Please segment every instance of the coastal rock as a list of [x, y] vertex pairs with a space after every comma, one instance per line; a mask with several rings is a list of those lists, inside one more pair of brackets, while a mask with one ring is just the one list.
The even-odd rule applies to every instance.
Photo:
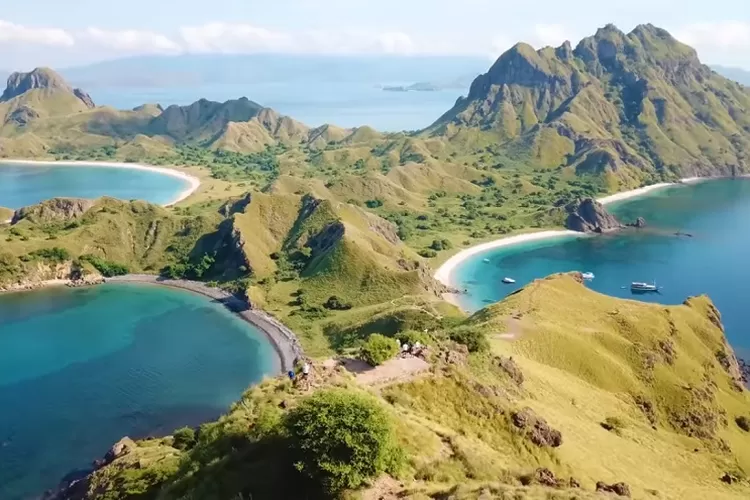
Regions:
[[16, 211], [13, 216], [11, 224], [15, 225], [24, 219], [34, 223], [63, 222], [73, 220], [79, 218], [90, 208], [94, 205], [95, 201], [75, 198], [54, 198], [38, 204], [22, 208]]
[[136, 443], [130, 438], [126, 436], [121, 439], [113, 445], [107, 453], [104, 458], [106, 464], [110, 463], [115, 460], [125, 455], [137, 447]]
[[629, 227], [637, 228], [640, 229], [646, 227], [646, 220], [642, 217], [637, 217], [636, 221], [626, 224]]
[[603, 205], [591, 198], [580, 199], [567, 205], [566, 210], [568, 214], [565, 225], [569, 229], [574, 231], [588, 233], [592, 232], [601, 233], [616, 230], [623, 227], [616, 218], [607, 212]]

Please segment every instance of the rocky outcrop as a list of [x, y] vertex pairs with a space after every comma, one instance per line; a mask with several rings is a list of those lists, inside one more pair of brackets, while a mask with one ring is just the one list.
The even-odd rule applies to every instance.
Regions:
[[74, 95], [80, 99], [89, 109], [93, 109], [95, 106], [93, 99], [87, 93], [80, 89], [77, 88], [73, 90]]
[[511, 416], [511, 420], [514, 426], [524, 432], [531, 442], [539, 446], [559, 447], [562, 443], [562, 436], [560, 431], [556, 430], [549, 426], [545, 419], [539, 416], [530, 408], [527, 407], [515, 412]]
[[35, 205], [22, 208], [16, 211], [13, 216], [11, 224], [16, 224], [24, 220], [34, 223], [65, 222], [80, 218], [89, 209], [94, 205], [94, 201], [75, 198], [54, 198]]
[[594, 232], [601, 233], [616, 230], [622, 228], [622, 224], [612, 215], [607, 212], [603, 205], [591, 198], [580, 199], [567, 205], [566, 210], [568, 214], [565, 225], [568, 229], [579, 232], [588, 233]]
[[521, 386], [524, 381], [524, 377], [523, 373], [517, 363], [513, 359], [512, 357], [499, 356], [497, 359], [498, 366], [504, 371], [508, 374], [508, 375], [517, 385]]
[[252, 200], [252, 193], [248, 193], [238, 199], [231, 199], [225, 203], [219, 208], [219, 212], [222, 216], [226, 217], [230, 217], [237, 213], [243, 213]]
[[630, 488], [626, 483], [622, 482], [617, 483], [609, 485], [604, 482], [600, 481], [596, 485], [596, 491], [599, 492], [609, 493], [613, 493], [619, 496], [630, 497], [631, 495]]
[[635, 221], [630, 223], [626, 224], [626, 226], [635, 228], [640, 229], [646, 227], [646, 220], [642, 217], [638, 217]]

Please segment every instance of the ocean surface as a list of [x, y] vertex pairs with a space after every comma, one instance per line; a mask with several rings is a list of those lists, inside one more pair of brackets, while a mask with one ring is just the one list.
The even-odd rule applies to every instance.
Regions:
[[196, 425], [221, 414], [252, 384], [278, 369], [278, 359], [272, 346], [263, 334], [210, 299], [184, 291], [146, 285], [110, 284], [86, 289], [52, 289], [0, 296], [0, 500], [17, 500], [33, 498], [52, 487], [73, 470], [86, 468], [123, 436], [139, 437], [166, 434], [183, 425]]
[[[295, 82], [279, 82], [236, 84], [222, 84], [157, 87], [129, 86], [125, 87], [107, 86], [90, 87], [86, 89], [98, 105], [107, 105], [122, 109], [131, 109], [145, 103], [157, 103], [165, 107], [172, 104], [188, 105], [202, 98], [221, 102], [244, 97], [277, 111], [309, 126], [317, 126], [327, 123], [345, 127], [369, 126], [381, 131], [418, 130], [429, 126], [454, 105], [458, 97], [467, 92], [469, 88], [418, 92], [401, 92], [385, 91], [371, 83], [352, 82], [332, 83], [307, 82], [303, 80]], [[415, 82], [389, 82], [388, 86], [409, 85]]]
[[92, 166], [26, 165], [7, 163], [0, 163], [0, 206], [15, 209], [55, 197], [73, 197], [94, 199], [103, 196], [109, 196], [125, 200], [138, 199], [160, 204], [166, 204], [177, 198], [179, 194], [189, 187], [188, 181], [176, 177], [146, 170], [121, 168], [112, 168]]
[[[455, 268], [453, 278], [457, 287], [468, 290], [468, 294], [458, 297], [461, 305], [472, 312], [497, 301], [535, 279], [559, 272], [576, 271], [595, 273], [595, 279], [587, 284], [593, 290], [613, 296], [667, 304], [680, 304], [689, 296], [708, 294], [721, 312], [729, 341], [741, 357], [750, 358], [750, 333], [748, 329], [750, 288], [750, 179], [725, 179], [669, 188], [653, 192], [646, 196], [621, 202], [608, 207], [621, 221], [630, 222], [642, 215], [649, 225], [644, 230], [628, 230], [617, 234], [578, 238], [554, 239], [492, 250], [471, 257]], [[658, 294], [632, 295], [629, 286], [632, 281], [654, 282], [662, 288]], [[505, 285], [500, 282], [506, 276], [516, 279], [516, 285]], [[689, 233], [693, 237], [675, 236], [675, 232]]]

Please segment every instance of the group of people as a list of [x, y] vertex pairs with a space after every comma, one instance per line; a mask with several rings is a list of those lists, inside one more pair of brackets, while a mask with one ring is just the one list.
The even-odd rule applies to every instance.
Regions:
[[308, 381], [310, 375], [311, 365], [306, 359], [303, 363], [301, 373], [298, 378], [295, 370], [289, 370], [287, 374], [289, 378], [296, 386], [299, 380]]
[[403, 357], [408, 355], [419, 356], [424, 348], [424, 346], [418, 341], [411, 345], [407, 342], [401, 346], [401, 356]]

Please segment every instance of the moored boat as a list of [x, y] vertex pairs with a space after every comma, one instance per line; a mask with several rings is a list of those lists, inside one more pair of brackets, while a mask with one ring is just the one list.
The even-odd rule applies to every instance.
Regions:
[[643, 282], [632, 282], [631, 285], [631, 291], [636, 292], [657, 292], [658, 288], [655, 282], [650, 284]]
[[502, 282], [506, 284], [513, 284], [517, 282], [513, 279], [508, 277], [506, 277], [502, 279]]
[[595, 276], [593, 273], [589, 272], [584, 272], [586, 273], [582, 273], [582, 278], [585, 280], [592, 280], [596, 277]]

